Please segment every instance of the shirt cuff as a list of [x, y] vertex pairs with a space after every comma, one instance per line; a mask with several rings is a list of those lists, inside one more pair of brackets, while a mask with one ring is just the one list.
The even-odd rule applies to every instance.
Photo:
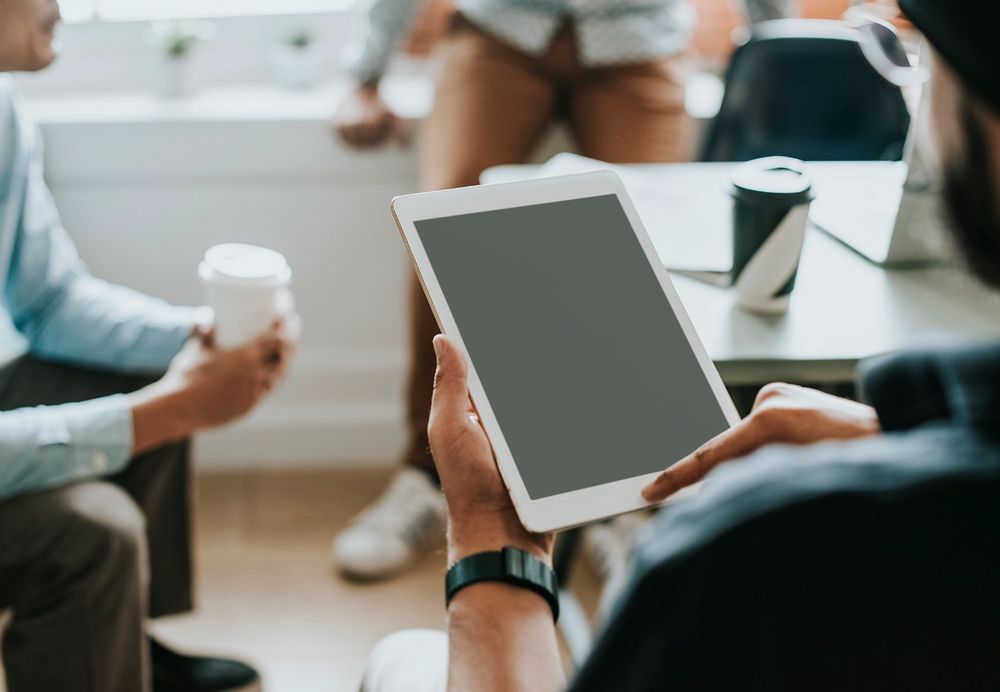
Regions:
[[130, 460], [134, 443], [134, 433], [131, 406], [127, 395], [120, 394], [80, 403], [67, 407], [67, 425], [73, 450], [75, 464], [82, 477], [87, 475], [102, 476], [114, 474], [124, 469]]

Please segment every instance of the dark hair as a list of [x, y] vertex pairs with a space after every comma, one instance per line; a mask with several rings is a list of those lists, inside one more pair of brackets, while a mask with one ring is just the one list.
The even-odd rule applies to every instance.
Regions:
[[958, 106], [963, 134], [963, 146], [946, 164], [944, 183], [945, 200], [952, 220], [953, 232], [958, 245], [970, 267], [983, 281], [1000, 289], [1000, 206], [997, 182], [990, 157], [990, 147], [985, 130], [968, 96], [963, 95]]

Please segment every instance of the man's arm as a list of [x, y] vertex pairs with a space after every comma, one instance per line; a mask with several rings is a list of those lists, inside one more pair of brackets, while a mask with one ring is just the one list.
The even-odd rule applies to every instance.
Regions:
[[116, 395], [86, 402], [44, 407], [25, 408], [0, 413], [0, 501], [26, 492], [58, 487], [89, 478], [112, 474], [124, 468], [132, 454], [133, 438], [131, 406], [126, 395]]
[[389, 62], [401, 39], [412, 23], [419, 0], [366, 0], [362, 9], [364, 24], [361, 40], [357, 43], [349, 60], [348, 69], [358, 85], [373, 86], [377, 84], [387, 69]]
[[365, 22], [361, 39], [352, 47], [348, 70], [356, 84], [347, 92], [339, 106], [332, 122], [333, 127], [344, 142], [352, 146], [362, 148], [380, 145], [392, 138], [404, 143], [408, 140], [408, 127], [388, 106], [380, 96], [378, 85], [401, 38], [412, 22], [418, 0], [367, 0], [363, 12]]
[[499, 583], [481, 583], [466, 588], [456, 595], [449, 609], [448, 629], [449, 639], [449, 670], [448, 689], [456, 692], [479, 689], [499, 692], [536, 690], [551, 692], [563, 689], [565, 684], [550, 606], [541, 597], [531, 591]]
[[71, 240], [62, 226], [53, 200], [44, 180], [41, 145], [37, 136], [28, 144], [30, 156], [27, 170], [14, 173], [27, 176], [24, 198], [7, 202], [21, 207], [17, 228], [5, 231], [14, 235], [4, 294], [4, 299], [16, 328], [28, 338], [30, 352], [45, 358], [124, 371], [163, 371], [191, 333], [200, 316], [196, 309], [173, 306], [124, 287], [110, 285], [91, 276], [78, 256]]
[[[509, 545], [527, 551], [542, 561], [551, 562], [552, 536], [528, 533], [520, 523], [498, 473], [490, 444], [471, 407], [467, 385], [467, 365], [461, 352], [448, 340], [440, 336], [434, 341], [438, 362], [429, 432], [431, 445], [449, 508], [449, 563], [480, 552], [493, 552]], [[470, 690], [554, 692], [565, 687], [565, 675], [561, 663], [550, 605], [539, 595], [529, 590], [505, 584], [484, 582], [466, 587], [457, 593], [449, 606], [449, 690]]]
[[743, 8], [748, 19], [751, 24], [769, 20], [793, 17], [796, 13], [797, 5], [797, 0], [742, 0]]
[[220, 426], [248, 413], [284, 377], [298, 341], [298, 318], [294, 314], [249, 344], [235, 349], [219, 351], [211, 342], [210, 334], [201, 329], [172, 361], [164, 377], [136, 392], [77, 403], [0, 411], [0, 500], [28, 492], [63, 486], [71, 482], [107, 476], [123, 469], [131, 458], [168, 443], [185, 439], [198, 430]]

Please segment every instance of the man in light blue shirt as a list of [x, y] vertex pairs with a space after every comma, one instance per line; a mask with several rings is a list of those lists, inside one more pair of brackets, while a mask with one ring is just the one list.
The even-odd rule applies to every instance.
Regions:
[[[296, 317], [278, 324], [247, 346], [225, 351], [214, 347], [209, 315], [201, 309], [175, 306], [90, 276], [63, 227], [43, 177], [42, 146], [37, 129], [22, 113], [10, 78], [0, 73], [0, 281], [3, 309], [28, 346], [24, 355], [11, 354], [9, 337], [0, 349], [7, 354], [0, 369], [0, 610], [13, 609], [13, 618], [3, 637], [3, 663], [10, 692], [184, 692], [249, 689], [257, 684], [257, 672], [239, 662], [179, 655], [145, 635], [145, 619], [191, 609], [191, 567], [187, 439], [198, 430], [227, 423], [249, 412], [282, 379], [296, 345]], [[0, 72], [42, 69], [52, 61], [51, 37], [60, 14], [55, 0], [0, 0]]]

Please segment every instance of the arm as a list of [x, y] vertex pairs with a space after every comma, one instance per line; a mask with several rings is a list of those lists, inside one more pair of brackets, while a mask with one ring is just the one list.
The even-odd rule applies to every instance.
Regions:
[[382, 77], [399, 42], [412, 23], [419, 0], [366, 0], [362, 10], [364, 21], [361, 40], [354, 50], [348, 64], [348, 69], [357, 84], [374, 87]]
[[187, 342], [162, 379], [134, 393], [56, 406], [43, 406], [0, 412], [0, 499], [112, 474], [124, 469], [132, 457], [166, 444], [187, 438], [196, 431], [225, 424], [249, 412], [284, 377], [298, 342], [298, 317], [293, 315], [247, 346], [225, 351], [213, 347], [209, 333], [201, 332]]
[[81, 403], [19, 409], [0, 413], [0, 501], [26, 492], [62, 486], [77, 481], [117, 472], [125, 467], [131, 455], [133, 434], [130, 406], [126, 396], [117, 395]]
[[796, 0], [741, 0], [742, 8], [751, 24], [776, 19], [787, 18], [795, 16], [797, 4]]
[[[552, 536], [531, 534], [520, 524], [498, 472], [488, 439], [472, 411], [466, 382], [467, 368], [464, 357], [450, 341], [439, 336], [434, 341], [438, 362], [429, 432], [432, 449], [449, 508], [449, 563], [479, 552], [494, 551], [510, 545], [530, 552], [538, 558], [551, 563]], [[552, 692], [565, 687], [565, 676], [561, 663], [551, 611], [544, 599], [533, 592], [504, 584], [487, 582], [470, 586], [457, 593], [449, 608], [449, 690], [537, 690]]]
[[45, 358], [124, 371], [163, 371], [193, 330], [198, 314], [195, 309], [176, 307], [126, 288], [108, 284], [91, 276], [78, 256], [70, 238], [62, 226], [53, 200], [44, 181], [41, 146], [29, 142], [27, 170], [14, 173], [27, 176], [23, 198], [7, 202], [20, 205], [19, 224], [6, 232], [14, 233], [4, 298], [16, 328], [28, 338], [30, 352]]
[[350, 90], [340, 104], [332, 124], [338, 135], [349, 145], [362, 148], [379, 145], [392, 137], [404, 144], [409, 139], [408, 127], [389, 108], [379, 94], [378, 85], [402, 36], [411, 25], [418, 4], [417, 0], [367, 0], [364, 11], [365, 21], [362, 41], [355, 47], [353, 56], [348, 63], [348, 69], [355, 82], [355, 87]]

